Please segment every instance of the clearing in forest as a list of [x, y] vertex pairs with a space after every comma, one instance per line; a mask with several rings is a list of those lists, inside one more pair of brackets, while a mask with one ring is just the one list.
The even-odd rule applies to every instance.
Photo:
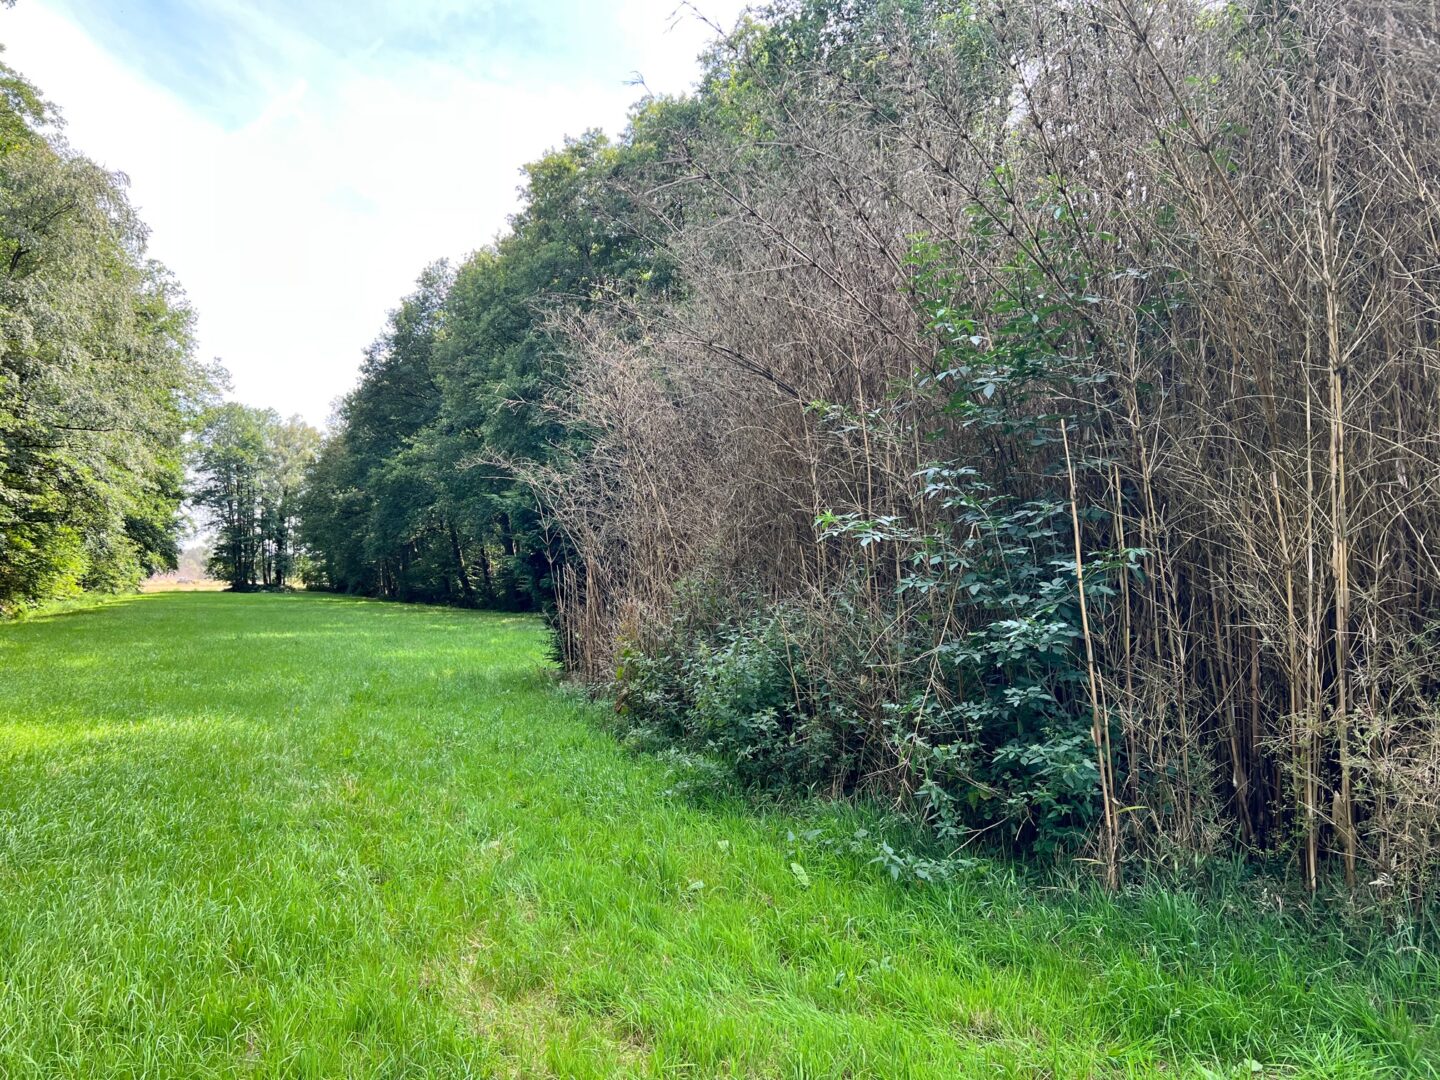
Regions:
[[1371, 941], [1367, 955], [1243, 902], [1225, 904], [1152, 889], [1119, 897], [1028, 888], [1000, 865], [943, 886], [908, 885], [819, 838], [854, 833], [860, 812], [815, 804], [784, 810], [684, 795], [663, 761], [630, 755], [603, 731], [603, 712], [552, 684], [539, 621], [316, 595], [154, 594], [0, 628], [0, 1077], [977, 1076], [1435, 1076], [1433, 959], [1417, 949]]

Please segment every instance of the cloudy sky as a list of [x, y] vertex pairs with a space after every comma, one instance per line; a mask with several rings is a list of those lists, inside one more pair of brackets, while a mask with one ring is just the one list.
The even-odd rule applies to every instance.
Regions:
[[[586, 127], [620, 130], [641, 78], [655, 92], [683, 92], [698, 73], [695, 57], [711, 31], [674, 0], [21, 0], [0, 16], [6, 59], [62, 108], [71, 145], [130, 178], [132, 199], [151, 228], [151, 252], [176, 271], [198, 312], [201, 352], [222, 359], [233, 374], [236, 399], [325, 422], [333, 400], [352, 385], [361, 352], [423, 266], [439, 256], [457, 258], [495, 237], [515, 208], [519, 166]], [[743, 6], [740, 0], [699, 0], [705, 17], [729, 27]]]

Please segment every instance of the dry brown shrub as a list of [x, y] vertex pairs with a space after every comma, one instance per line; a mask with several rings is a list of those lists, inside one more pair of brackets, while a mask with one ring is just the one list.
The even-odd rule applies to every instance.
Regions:
[[[1078, 312], [1076, 353], [1106, 378], [1062, 407], [1087, 418], [1073, 434], [1076, 455], [1109, 463], [1083, 474], [1084, 501], [1110, 513], [1086, 528], [1085, 548], [1144, 547], [1147, 568], [1096, 628], [1099, 695], [1115, 728], [1122, 783], [1113, 794], [1126, 849], [1151, 855], [1239, 846], [1290, 851], [1311, 887], [1329, 859], [1352, 881], [1422, 890], [1440, 845], [1437, 608], [1440, 594], [1440, 24], [1429, 0], [1281, 0], [1225, 5], [1188, 0], [1035, 0], [979, 5], [980, 48], [956, 48], [955, 24], [932, 12], [930, 34], [883, 26], [864, 63], [773, 71], [738, 46], [729, 61], [758, 88], [752, 129], [691, 132], [651, 199], [654, 235], [680, 267], [686, 299], [647, 310], [619, 309], [570, 326], [575, 366], [557, 407], [593, 437], [592, 451], [537, 479], [581, 557], [560, 595], [570, 664], [599, 679], [666, 614], [677, 580], [696, 573], [805, 603], [840, 636], [859, 625], [825, 614], [837, 582], [861, 579], [878, 627], [902, 628], [908, 613], [894, 601], [899, 549], [856, 550], [817, 536], [813, 521], [827, 509], [939, 528], [915, 474], [931, 460], [977, 461], [1020, 497], [1038, 489], [1056, 454], [934, 415], [921, 383], [937, 362], [909, 290], [915, 236], [944, 244], [981, 311], [1005, 293], [1006, 269], [1022, 256], [1048, 272]], [[884, 641], [871, 642], [875, 671], [853, 675], [855, 699], [879, 705], [890, 686]], [[875, 763], [905, 788], [899, 749]], [[1083, 297], [1074, 293], [1073, 266], [1088, 268]]]

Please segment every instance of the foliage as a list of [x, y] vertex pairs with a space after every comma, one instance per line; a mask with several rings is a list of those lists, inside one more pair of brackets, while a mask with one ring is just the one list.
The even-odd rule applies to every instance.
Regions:
[[719, 762], [748, 787], [772, 790], [853, 784], [855, 763], [837, 759], [841, 743], [822, 705], [823, 690], [812, 683], [788, 626], [803, 618], [801, 611], [757, 603], [758, 614], [696, 625], [693, 613], [675, 617], [666, 628], [651, 628], [648, 648], [625, 653], [616, 680], [616, 707], [628, 736], [652, 747], [675, 743]]
[[173, 565], [180, 522], [182, 437], [207, 395], [212, 378], [192, 361], [191, 314], [182, 293], [163, 268], [145, 257], [143, 228], [126, 199], [124, 180], [71, 151], [59, 136], [54, 115], [30, 83], [0, 64], [0, 613], [82, 589], [114, 590], [129, 587], [148, 573]]
[[316, 584], [339, 590], [405, 599], [438, 599], [471, 591], [464, 561], [450, 542], [453, 524], [440, 502], [438, 467], [428, 451], [442, 400], [433, 359], [444, 318], [444, 303], [453, 275], [446, 263], [436, 263], [422, 273], [415, 292], [391, 313], [387, 329], [366, 352], [359, 386], [346, 397], [307, 480], [301, 527], [305, 542], [316, 561]]
[[[656, 676], [656, 686], [690, 685], [673, 728], [687, 744], [718, 726], [725, 752], [747, 769], [818, 717], [852, 741], [833, 760], [840, 791], [867, 785], [924, 812], [956, 841], [981, 829], [1050, 851], [1085, 849], [1113, 887], [1129, 866], [1163, 867], [1227, 851], [1289, 861], [1312, 892], [1333, 872], [1377, 903], [1421, 903], [1440, 869], [1435, 635], [1440, 454], [1435, 429], [1436, 204], [1424, 178], [1440, 169], [1433, 4], [1321, 0], [1275, 4], [978, 2], [968, 5], [797, 0], [763, 10], [710, 50], [706, 77], [674, 133], [676, 172], [639, 200], [678, 285], [657, 303], [576, 319], [556, 414], [583, 436], [546, 479], [547, 509], [575, 552], [559, 601], [560, 650], [570, 668], [594, 682], [676, 656], [665, 631], [683, 578], [711, 580], [718, 598], [757, 594], [764, 610], [730, 611], [693, 632], [708, 651]], [[785, 626], [792, 702], [774, 672], [766, 613], [801, 609]], [[738, 710], [696, 712], [706, 679], [734, 694]]]
[[541, 516], [534, 492], [511, 468], [511, 462], [541, 462], [575, 434], [566, 432], [545, 405], [561, 366], [549, 321], [571, 307], [591, 304], [608, 292], [664, 288], [665, 268], [633, 231], [623, 177], [656, 156], [641, 113], [628, 139], [618, 144], [592, 131], [526, 167], [525, 205], [500, 241], [473, 254], [455, 273], [439, 263], [426, 271], [368, 354], [359, 385], [346, 399], [311, 479], [304, 530], [328, 588], [355, 593], [512, 609], [538, 609], [553, 596], [552, 567], [565, 554]]
[[[921, 814], [951, 851], [987, 834], [1047, 857], [1084, 850], [1097, 830], [1111, 773], [1125, 766], [1110, 759], [1108, 716], [1097, 716], [1086, 668], [1080, 581], [1092, 618], [1104, 616], [1118, 574], [1136, 575], [1145, 551], [1090, 552], [1077, 567], [1074, 528], [1106, 517], [1102, 507], [1077, 504], [1069, 491], [1075, 472], [1102, 469], [1104, 462], [1056, 459], [1064, 422], [1085, 423], [1053, 406], [1106, 383], [1087, 355], [1084, 261], [1071, 255], [1063, 289], [1031, 258], [1007, 266], [1005, 288], [984, 299], [971, 298], [951, 247], [921, 238], [912, 242], [906, 291], [923, 317], [920, 330], [933, 344], [927, 368], [889, 387], [904, 410], [883, 406], [861, 413], [843, 403], [810, 402], [820, 437], [841, 442], [861, 433], [875, 445], [947, 444], [947, 426], [982, 444], [1019, 439], [1025, 449], [1001, 471], [976, 458], [931, 460], [905, 480], [917, 493], [910, 516], [824, 509], [814, 520], [816, 535], [850, 570], [806, 601], [751, 599], [704, 614], [705, 603], [682, 591], [666, 628], [647, 627], [625, 648], [617, 681], [618, 707], [632, 725], [728, 763], [748, 785], [801, 785], [845, 793], [878, 788]], [[972, 240], [987, 243], [994, 225], [972, 209]]]
[[212, 408], [204, 417], [191, 451], [197, 479], [189, 497], [192, 503], [208, 515], [216, 533], [209, 560], [209, 571], [236, 589], [283, 588], [302, 575], [297, 530], [300, 494], [305, 472], [318, 452], [320, 434], [296, 416], [283, 423], [275, 412], [229, 403]]

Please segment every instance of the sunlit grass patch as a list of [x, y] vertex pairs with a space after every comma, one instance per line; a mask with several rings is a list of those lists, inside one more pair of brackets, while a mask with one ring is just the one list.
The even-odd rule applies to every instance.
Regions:
[[543, 675], [545, 644], [538, 620], [323, 597], [192, 593], [162, 595], [0, 627], [0, 1077], [63, 1077], [1162, 1076], [1398, 1077], [1435, 1075], [1436, 961], [1403, 935], [1353, 948], [1265, 912], [1155, 889], [1117, 897], [1034, 889], [998, 864], [940, 888], [900, 885], [863, 860], [796, 836], [851, 833], [867, 812], [815, 804], [787, 810], [681, 797], [665, 763], [627, 753], [602, 731], [597, 710]]

